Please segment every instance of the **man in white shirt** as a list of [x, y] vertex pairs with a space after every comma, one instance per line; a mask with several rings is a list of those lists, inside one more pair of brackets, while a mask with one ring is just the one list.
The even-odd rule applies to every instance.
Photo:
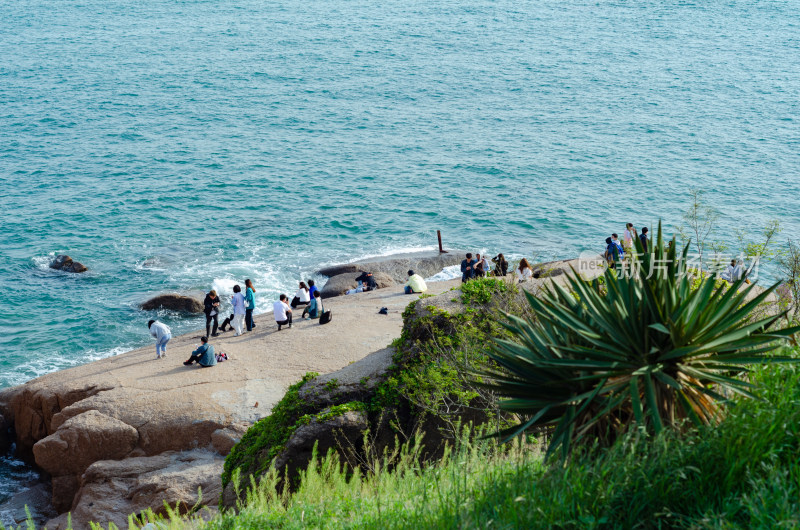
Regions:
[[287, 303], [288, 299], [287, 295], [281, 293], [279, 301], [278, 301], [273, 304], [273, 311], [275, 320], [278, 325], [278, 330], [280, 331], [282, 326], [287, 324], [290, 329], [292, 326], [292, 311]]

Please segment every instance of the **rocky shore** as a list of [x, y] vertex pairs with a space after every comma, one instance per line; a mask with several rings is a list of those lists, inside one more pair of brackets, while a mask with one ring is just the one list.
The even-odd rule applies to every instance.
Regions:
[[[296, 318], [294, 327], [278, 332], [270, 314], [256, 316], [255, 331], [234, 338], [231, 332], [211, 340], [217, 350], [225, 351], [231, 359], [207, 370], [181, 364], [198, 343], [202, 331], [172, 338], [166, 359], [156, 360], [152, 346], [48, 375], [0, 392], [0, 431], [5, 443], [16, 442], [17, 454], [42, 469], [51, 480], [51, 504], [58, 516], [45, 522], [51, 530], [66, 528], [68, 511], [75, 529], [88, 527], [89, 521], [127, 526], [127, 516], [150, 508], [161, 512], [164, 502], [187, 509], [199, 502], [198, 489], [202, 489], [202, 502], [215, 507], [221, 493], [221, 474], [225, 455], [253, 422], [267, 415], [289, 386], [308, 372], [330, 373], [384, 349], [402, 330], [401, 312], [413, 298], [402, 294], [401, 281], [409, 267], [429, 275], [460, 261], [460, 253], [411, 255], [343, 266], [330, 274], [354, 276], [350, 269], [387, 273], [395, 282], [385, 289], [330, 300], [325, 306], [334, 312], [334, 322], [326, 326]], [[431, 295], [441, 293], [460, 283], [456, 280], [430, 284]], [[40, 523], [53, 514], [46, 505], [39, 507]], [[388, 307], [388, 315], [378, 314], [380, 307]], [[20, 504], [24, 492], [13, 501]]]

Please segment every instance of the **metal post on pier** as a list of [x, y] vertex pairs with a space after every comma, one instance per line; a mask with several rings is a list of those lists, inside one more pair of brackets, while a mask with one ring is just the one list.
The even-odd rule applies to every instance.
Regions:
[[441, 234], [440, 230], [437, 230], [437, 234], [439, 249], [439, 254], [446, 253], [448, 252], [443, 249], [442, 242]]

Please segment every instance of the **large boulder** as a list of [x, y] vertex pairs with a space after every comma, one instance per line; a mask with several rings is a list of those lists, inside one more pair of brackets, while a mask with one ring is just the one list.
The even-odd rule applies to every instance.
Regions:
[[141, 304], [141, 310], [147, 310], [164, 309], [192, 313], [202, 313], [204, 309], [202, 301], [192, 297], [174, 293], [169, 293], [156, 296]]
[[[323, 299], [329, 298], [346, 294], [346, 291], [357, 287], [357, 283], [356, 279], [360, 273], [345, 273], [331, 277], [322, 288], [321, 293]], [[395, 281], [389, 274], [382, 272], [377, 272], [372, 274], [377, 284], [379, 289], [396, 285]]]
[[445, 253], [431, 252], [412, 253], [393, 256], [382, 259], [360, 261], [323, 268], [317, 272], [324, 276], [332, 277], [344, 274], [353, 274], [357, 275], [361, 272], [386, 273], [396, 282], [405, 283], [408, 270], [413, 270], [418, 274], [424, 277], [431, 277], [447, 267], [460, 264], [465, 252], [451, 250]]
[[[157, 514], [165, 512], [164, 503], [168, 503], [173, 508], [177, 505], [180, 513], [185, 513], [198, 503], [200, 490], [203, 502], [213, 503], [221, 493], [220, 477], [225, 459], [212, 451], [202, 450], [193, 450], [182, 452], [168, 452], [149, 457], [135, 457], [117, 461], [98, 461], [91, 465], [81, 477], [80, 487], [71, 511], [72, 528], [88, 528], [90, 520], [116, 524], [120, 528], [128, 528], [127, 515], [139, 513], [150, 508]], [[47, 522], [47, 528], [51, 530], [65, 530], [67, 526], [67, 513]]]
[[135, 447], [140, 436], [135, 428], [116, 419], [94, 410], [89, 410], [67, 420], [52, 434], [38, 441], [33, 447], [33, 452], [37, 465], [52, 476], [53, 504], [59, 512], [68, 510], [78, 489], [80, 475], [92, 464], [99, 460], [125, 458]]
[[67, 420], [52, 434], [38, 441], [32, 448], [37, 465], [54, 476], [81, 474], [93, 461], [123, 458], [132, 451], [138, 442], [139, 434], [135, 428], [114, 418], [95, 410], [89, 410]]
[[50, 264], [50, 268], [67, 272], [78, 273], [86, 272], [88, 268], [82, 264], [73, 260], [69, 255], [57, 255]]

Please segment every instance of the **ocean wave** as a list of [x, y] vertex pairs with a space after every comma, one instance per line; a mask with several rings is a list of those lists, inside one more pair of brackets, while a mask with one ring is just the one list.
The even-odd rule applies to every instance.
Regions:
[[0, 379], [0, 388], [18, 385], [50, 373], [118, 355], [134, 350], [138, 346], [118, 346], [105, 350], [89, 349], [79, 355], [71, 357], [55, 354], [36, 357], [29, 357], [27, 361], [8, 367], [4, 367]]

